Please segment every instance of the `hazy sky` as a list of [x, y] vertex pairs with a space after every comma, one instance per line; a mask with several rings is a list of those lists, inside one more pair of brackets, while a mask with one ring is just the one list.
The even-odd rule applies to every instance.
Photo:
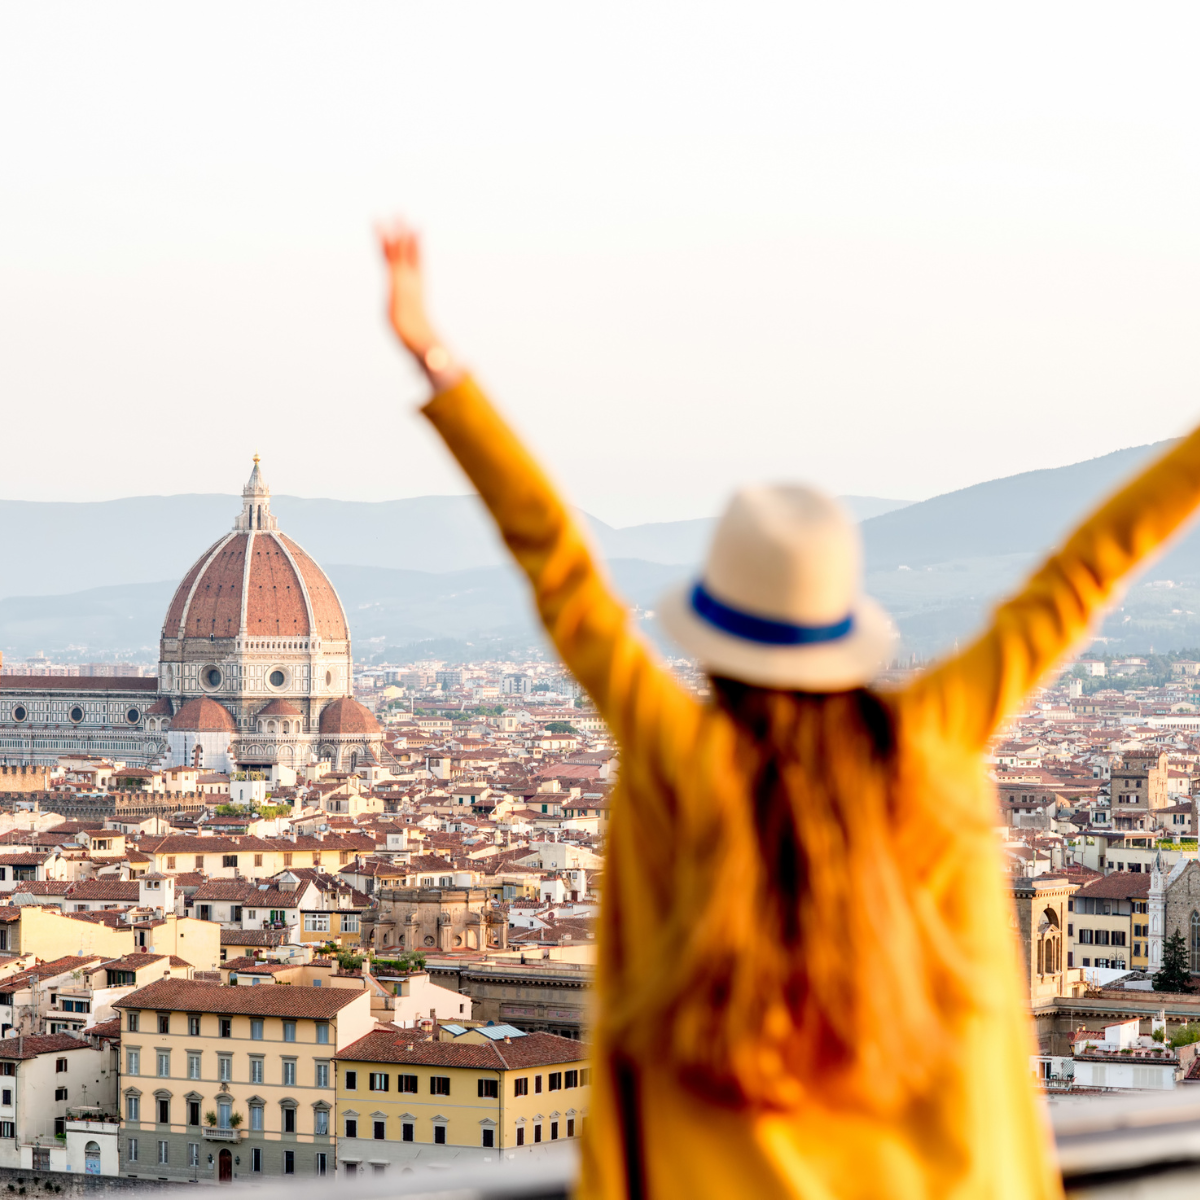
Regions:
[[810, 478], [838, 492], [910, 498], [1171, 436], [1200, 416], [1200, 167], [1195, 5], [1042, 4], [452, 3], [57, 4], [41, 0], [0, 9], [0, 497], [78, 499], [240, 488], [256, 449], [276, 492], [372, 500], [465, 489], [462, 478], [411, 410], [422, 389], [385, 335], [371, 219], [400, 210], [426, 231], [438, 321], [584, 508], [617, 525], [706, 514], [743, 478]]

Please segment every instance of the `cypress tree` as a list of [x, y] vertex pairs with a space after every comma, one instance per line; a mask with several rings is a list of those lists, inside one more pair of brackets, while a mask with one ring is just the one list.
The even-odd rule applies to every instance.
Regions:
[[1153, 989], [1162, 992], [1193, 992], [1189, 970], [1187, 945], [1182, 934], [1177, 928], [1165, 941], [1162, 967], [1153, 979]]

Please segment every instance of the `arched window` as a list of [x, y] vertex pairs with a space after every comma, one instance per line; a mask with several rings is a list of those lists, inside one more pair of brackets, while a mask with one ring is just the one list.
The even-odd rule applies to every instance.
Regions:
[[1192, 911], [1190, 925], [1190, 956], [1189, 971], [1194, 972], [1200, 972], [1200, 912]]

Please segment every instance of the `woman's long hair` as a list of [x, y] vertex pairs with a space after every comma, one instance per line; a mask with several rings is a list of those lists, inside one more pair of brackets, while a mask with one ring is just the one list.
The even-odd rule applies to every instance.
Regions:
[[[897, 833], [899, 809], [913, 788], [902, 783], [892, 711], [883, 699], [866, 689], [823, 695], [772, 690], [715, 678], [716, 703], [734, 723], [739, 776], [752, 781], [747, 812], [744, 787], [715, 801], [726, 810], [708, 832], [726, 844], [679, 847], [685, 855], [708, 857], [708, 896], [694, 895], [691, 916], [706, 927], [675, 931], [681, 951], [659, 1005], [658, 1048], [677, 1064], [685, 1083], [712, 1100], [788, 1109], [814, 1096], [861, 1110], [893, 1111], [927, 1087], [951, 1035], [942, 1016], [952, 995], [962, 996], [953, 947], [939, 944], [940, 922], [921, 875], [927, 856]], [[686, 893], [688, 871], [682, 867], [677, 883]]]

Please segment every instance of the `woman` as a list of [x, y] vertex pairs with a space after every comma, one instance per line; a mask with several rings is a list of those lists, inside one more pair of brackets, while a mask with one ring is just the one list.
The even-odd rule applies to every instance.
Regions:
[[540, 617], [567, 665], [592, 697], [621, 748], [621, 770], [607, 846], [596, 999], [593, 1103], [586, 1127], [580, 1195], [605, 1200], [716, 1197], [1055, 1197], [1061, 1193], [1043, 1113], [1030, 1086], [1028, 996], [1018, 961], [983, 752], [998, 724], [1081, 635], [1123, 575], [1170, 536], [1200, 502], [1200, 431], [1183, 441], [1097, 511], [994, 617], [991, 628], [963, 653], [896, 692], [868, 687], [888, 649], [887, 619], [862, 593], [858, 534], [834, 502], [806, 488], [759, 488], [740, 491], [719, 523], [701, 581], [663, 604], [663, 624], [711, 675], [715, 700], [699, 704], [657, 663], [597, 568], [584, 535], [541, 471], [435, 333], [425, 311], [417, 239], [401, 226], [383, 235], [394, 330], [428, 375], [436, 394], [423, 410], [472, 480], [532, 585]]

